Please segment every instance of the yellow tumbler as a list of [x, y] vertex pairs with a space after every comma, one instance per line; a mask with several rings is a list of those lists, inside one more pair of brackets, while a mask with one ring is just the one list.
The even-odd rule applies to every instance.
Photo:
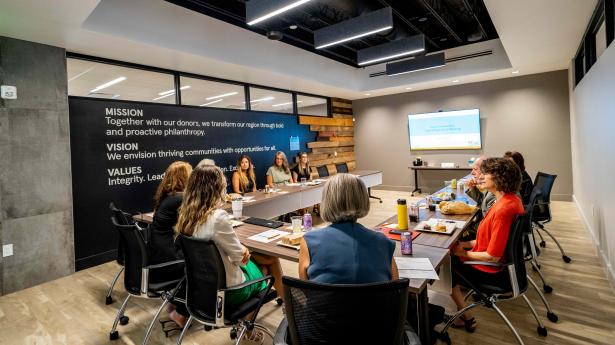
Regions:
[[397, 227], [399, 230], [403, 230], [408, 229], [408, 212], [407, 203], [405, 199], [398, 199], [397, 202], [397, 213], [398, 223]]

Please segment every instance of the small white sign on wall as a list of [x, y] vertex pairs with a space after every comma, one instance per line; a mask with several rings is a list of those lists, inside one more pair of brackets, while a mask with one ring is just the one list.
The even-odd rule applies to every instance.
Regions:
[[16, 99], [17, 97], [17, 90], [15, 86], [1, 85], [0, 90], [1, 98], [6, 99]]

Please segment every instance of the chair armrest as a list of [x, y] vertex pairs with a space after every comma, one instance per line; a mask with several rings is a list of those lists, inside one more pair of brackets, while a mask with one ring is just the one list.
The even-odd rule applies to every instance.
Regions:
[[178, 264], [182, 263], [183, 265], [184, 261], [185, 260], [173, 260], [175, 261], [171, 261], [153, 265], [149, 265], [142, 268], [149, 269], [155, 269], [162, 268]]
[[273, 345], [288, 345], [286, 341], [288, 333], [288, 321], [286, 317], [284, 317], [280, 323], [276, 331], [275, 335], [273, 339]]
[[503, 267], [507, 266], [507, 265], [497, 262], [478, 261], [466, 261], [462, 263], [466, 265], [478, 265], [496, 267]]
[[247, 281], [243, 283], [222, 289], [218, 290], [220, 291], [224, 291], [226, 292], [239, 290], [248, 286], [265, 281], [272, 281], [268, 284], [272, 284], [275, 279], [273, 276], [269, 275], [264, 277], [263, 277], [253, 280]]

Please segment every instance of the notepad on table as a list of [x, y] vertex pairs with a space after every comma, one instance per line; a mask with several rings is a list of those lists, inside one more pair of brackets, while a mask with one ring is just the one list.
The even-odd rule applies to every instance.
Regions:
[[433, 266], [428, 258], [399, 257], [394, 257], [395, 261], [399, 274], [400, 278], [419, 279], [430, 279], [439, 280], [438, 274], [436, 272]]
[[273, 229], [271, 229], [255, 235], [249, 237], [248, 239], [264, 243], [268, 243], [274, 240], [281, 238], [281, 237], [289, 234], [289, 232]]

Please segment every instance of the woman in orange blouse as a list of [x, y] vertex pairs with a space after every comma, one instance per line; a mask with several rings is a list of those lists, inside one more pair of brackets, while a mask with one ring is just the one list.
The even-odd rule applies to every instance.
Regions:
[[[483, 161], [480, 168], [483, 179], [482, 187], [495, 195], [496, 201], [486, 214], [478, 227], [476, 240], [465, 242], [461, 242], [451, 249], [453, 272], [453, 287], [451, 295], [459, 310], [467, 306], [460, 288], [464, 281], [477, 281], [488, 284], [499, 285], [503, 281], [508, 281], [508, 273], [497, 267], [478, 265], [464, 265], [462, 261], [474, 261], [499, 262], [504, 255], [512, 222], [517, 215], [524, 213], [522, 201], [516, 194], [519, 189], [521, 181], [521, 172], [519, 168], [513, 161], [503, 158], [488, 158]], [[467, 312], [461, 316], [463, 323], [453, 326], [464, 327], [469, 332], [473, 332], [476, 327], [476, 320]]]

